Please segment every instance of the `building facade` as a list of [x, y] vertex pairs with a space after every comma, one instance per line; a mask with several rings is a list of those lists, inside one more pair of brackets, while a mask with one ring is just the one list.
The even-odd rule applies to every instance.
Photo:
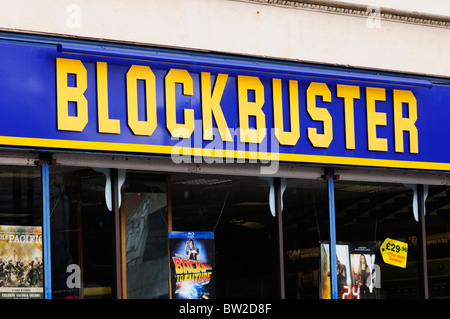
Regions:
[[0, 17], [0, 104], [1, 108], [0, 145], [1, 210], [0, 214], [2, 273], [0, 292], [2, 298], [77, 298], [148, 299], [191, 298], [341, 299], [450, 298], [450, 165], [449, 136], [450, 64], [447, 57], [450, 47], [450, 5], [392, 1], [263, 1], [200, 0], [134, 1], [132, 5], [124, 1], [81, 1], [5, 2]]

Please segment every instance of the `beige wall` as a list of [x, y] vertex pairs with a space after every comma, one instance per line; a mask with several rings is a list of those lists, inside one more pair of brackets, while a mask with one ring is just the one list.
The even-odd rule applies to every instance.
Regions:
[[[450, 23], [442, 25], [450, 15], [450, 0], [421, 1], [379, 0], [368, 1], [364, 0], [308, 0], [309, 6], [302, 6], [294, 1], [279, 1], [275, 4], [268, 4], [266, 0], [235, 1], [231, 0], [51, 0], [24, 0], [18, 1], [0, 0], [0, 30], [40, 33], [134, 43], [257, 56], [386, 70], [450, 77]], [[389, 11], [403, 15], [424, 15], [427, 23], [405, 21], [398, 17], [382, 16], [378, 19], [367, 15], [365, 8], [374, 2], [382, 13]], [[350, 3], [358, 7], [359, 11], [351, 12], [339, 10]], [[435, 25], [433, 18], [442, 21]], [[323, 7], [313, 5], [319, 2]]]

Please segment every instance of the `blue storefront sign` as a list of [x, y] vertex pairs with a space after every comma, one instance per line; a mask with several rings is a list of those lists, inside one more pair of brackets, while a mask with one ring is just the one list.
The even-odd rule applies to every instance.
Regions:
[[309, 67], [295, 64], [197, 53], [81, 43], [37, 43], [0, 40], [0, 145], [45, 149], [117, 152], [127, 154], [179, 156], [184, 154], [217, 160], [223, 159], [270, 160], [285, 162], [331, 164], [410, 169], [445, 170], [450, 169], [449, 127], [447, 120], [449, 116], [450, 87], [423, 79]]

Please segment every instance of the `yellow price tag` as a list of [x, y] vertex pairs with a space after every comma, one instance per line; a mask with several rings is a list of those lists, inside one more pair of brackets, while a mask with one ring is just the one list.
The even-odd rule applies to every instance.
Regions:
[[380, 247], [381, 254], [383, 259], [385, 263], [404, 268], [406, 268], [407, 258], [408, 244], [403, 242], [387, 238]]

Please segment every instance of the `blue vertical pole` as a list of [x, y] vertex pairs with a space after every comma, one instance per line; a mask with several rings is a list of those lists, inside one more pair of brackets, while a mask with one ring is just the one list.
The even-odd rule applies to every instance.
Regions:
[[328, 190], [329, 208], [330, 230], [330, 263], [331, 285], [331, 299], [338, 299], [337, 275], [336, 258], [336, 240], [335, 217], [335, 211], [334, 188], [334, 178], [333, 174], [329, 174], [327, 178], [328, 178]]
[[49, 177], [49, 165], [45, 162], [42, 166], [42, 179], [43, 213], [43, 247], [44, 269], [44, 299], [52, 299], [51, 271], [51, 250], [50, 227], [50, 212]]

